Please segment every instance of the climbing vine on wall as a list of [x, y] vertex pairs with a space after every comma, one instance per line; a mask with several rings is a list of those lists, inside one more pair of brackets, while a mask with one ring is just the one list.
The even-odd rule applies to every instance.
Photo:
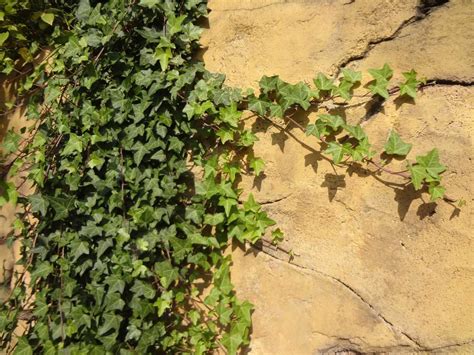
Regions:
[[[394, 172], [387, 168], [388, 161], [378, 160], [361, 125], [350, 125], [340, 116], [326, 112], [304, 127], [291, 117], [295, 110], [307, 110], [336, 99], [349, 102], [362, 79], [361, 73], [345, 69], [337, 82], [319, 73], [312, 84], [289, 84], [275, 76], [261, 78], [259, 94], [224, 86], [224, 75], [210, 73], [194, 57], [201, 31], [196, 22], [207, 14], [206, 0], [32, 1], [3, 1], [0, 16], [0, 38], [3, 74], [16, 73], [17, 97], [5, 107], [9, 111], [22, 102], [28, 102], [27, 117], [31, 124], [21, 137], [18, 132], [9, 131], [2, 145], [0, 204], [18, 202], [20, 210], [10, 241], [21, 236], [23, 257], [19, 262], [30, 273], [17, 274], [11, 294], [0, 310], [0, 345], [21, 354], [44, 353], [205, 353], [218, 348], [232, 354], [249, 342], [252, 305], [237, 298], [230, 280], [230, 257], [224, 253], [231, 241], [255, 243], [265, 235], [275, 244], [284, 237], [251, 194], [244, 200], [237, 185], [242, 174], [261, 174], [266, 163], [253, 154], [252, 147], [258, 137], [241, 121], [244, 109], [278, 126], [278, 120], [287, 120], [319, 140], [326, 155], [337, 165], [359, 164], [403, 177], [417, 189], [428, 189], [433, 200], [441, 198], [452, 202], [441, 183], [441, 175], [445, 170], [435, 149], [407, 164], [406, 171]], [[414, 97], [421, 83], [414, 71], [404, 73], [406, 81], [393, 90], [388, 87], [393, 71], [387, 66], [369, 71], [374, 80], [368, 85], [368, 94], [386, 99], [395, 94]], [[406, 156], [412, 147], [392, 130], [383, 151], [388, 156]], [[24, 172], [37, 189], [33, 195], [21, 196], [9, 179]], [[28, 57], [20, 55], [28, 42]], [[27, 331], [17, 336], [20, 323]]]

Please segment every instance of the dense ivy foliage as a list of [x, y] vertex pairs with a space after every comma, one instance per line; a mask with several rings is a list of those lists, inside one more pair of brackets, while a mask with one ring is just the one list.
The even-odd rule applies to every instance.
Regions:
[[[33, 85], [46, 87], [29, 98], [28, 118], [34, 122], [29, 143], [25, 148], [16, 133], [10, 132], [3, 144], [5, 153], [22, 152], [6, 163], [10, 177], [26, 166], [39, 192], [20, 201], [27, 208], [15, 225], [22, 228], [24, 255], [22, 262], [31, 273], [30, 289], [20, 277], [10, 300], [0, 312], [1, 343], [6, 347], [14, 338], [13, 332], [20, 319], [26, 319], [28, 331], [17, 340], [17, 353], [106, 353], [204, 352], [220, 346], [232, 353], [248, 341], [251, 305], [235, 298], [229, 275], [230, 258], [223, 254], [230, 239], [255, 241], [274, 223], [251, 197], [242, 206], [235, 183], [241, 172], [247, 172], [257, 159], [251, 155], [247, 158], [248, 149], [256, 139], [252, 132], [242, 129], [239, 120], [242, 113], [237, 108], [240, 92], [223, 86], [224, 76], [211, 74], [191, 58], [202, 30], [194, 23], [207, 12], [206, 4], [199, 0], [178, 1], [134, 0], [81, 1], [71, 14], [59, 19], [48, 44], [55, 51], [53, 59]], [[17, 197], [10, 187], [4, 198], [12, 200]], [[39, 219], [37, 223], [26, 217], [31, 214]]]
[[[31, 123], [25, 138], [12, 131], [4, 139], [0, 204], [18, 202], [23, 209], [14, 225], [23, 242], [22, 264], [31, 275], [29, 282], [24, 273], [17, 276], [15, 289], [0, 310], [0, 345], [19, 354], [46, 353], [98, 354], [111, 353], [204, 353], [219, 348], [232, 354], [249, 342], [252, 304], [236, 298], [229, 276], [230, 257], [224, 253], [231, 240], [254, 243], [268, 232], [275, 243], [283, 238], [280, 229], [268, 230], [274, 223], [250, 195], [244, 202], [237, 184], [241, 174], [261, 174], [266, 165], [250, 150], [257, 138], [240, 120], [245, 108], [278, 127], [278, 120], [288, 121], [317, 139], [334, 164], [376, 166], [375, 174], [385, 172], [400, 176], [417, 189], [427, 189], [433, 200], [445, 197], [440, 174], [445, 170], [435, 149], [407, 164], [407, 171], [394, 172], [386, 168], [388, 161], [378, 160], [361, 125], [350, 125], [339, 115], [326, 112], [304, 127], [291, 117], [296, 110], [307, 111], [328, 101], [345, 103], [362, 81], [362, 74], [345, 68], [337, 82], [319, 73], [311, 86], [305, 83], [289, 84], [275, 76], [261, 78], [259, 94], [226, 87], [223, 75], [209, 73], [193, 56], [201, 31], [196, 22], [208, 13], [205, 0], [19, 1], [1, 1], [0, 18], [3, 74], [17, 73], [17, 102], [10, 102], [7, 109], [14, 108], [20, 98], [28, 98], [27, 116]], [[413, 71], [404, 73], [406, 81], [393, 90], [388, 87], [393, 71], [387, 66], [369, 71], [374, 80], [367, 85], [368, 94], [386, 99], [394, 93], [415, 98], [417, 88], [423, 84]], [[406, 156], [412, 147], [392, 130], [383, 151], [387, 156]], [[29, 180], [36, 184], [37, 193], [21, 197], [9, 179], [27, 170]], [[20, 324], [27, 328], [19, 338], [14, 334]]]

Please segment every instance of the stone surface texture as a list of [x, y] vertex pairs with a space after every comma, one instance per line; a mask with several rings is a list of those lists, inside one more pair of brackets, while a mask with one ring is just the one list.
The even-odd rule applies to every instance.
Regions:
[[[355, 169], [334, 168], [320, 154], [316, 138], [308, 138], [291, 123], [286, 132], [254, 122], [253, 128], [260, 136], [254, 151], [267, 162], [264, 180], [244, 179], [243, 186], [247, 193], [251, 191], [285, 232], [285, 239], [278, 251], [273, 248], [234, 250], [233, 280], [240, 295], [255, 304], [252, 340], [248, 351], [252, 354], [308, 354], [345, 352], [474, 354], [474, 199], [473, 133], [474, 129], [474, 2], [453, 0], [428, 9], [416, 1], [365, 0], [345, 1], [287, 1], [211, 0], [210, 4], [209, 28], [203, 35], [203, 58], [209, 70], [226, 73], [228, 85], [255, 88], [261, 76], [277, 74], [289, 82], [311, 81], [318, 71], [336, 75], [342, 66], [362, 70], [390, 63], [397, 74], [414, 68], [423, 76], [438, 83], [425, 88], [414, 104], [390, 99], [377, 114], [367, 116], [365, 106], [348, 109], [344, 114], [349, 122], [362, 122], [376, 148], [382, 147], [391, 128], [414, 146], [409, 158], [437, 146], [448, 169], [444, 177], [450, 195], [467, 200], [467, 205], [460, 211], [446, 203], [430, 203], [428, 195], [401, 186], [403, 179], [383, 174], [375, 178]], [[317, 116], [316, 112], [307, 116], [298, 113], [294, 118], [304, 125]], [[393, 81], [398, 82], [401, 76], [395, 74]], [[295, 254], [291, 261], [288, 252]]]

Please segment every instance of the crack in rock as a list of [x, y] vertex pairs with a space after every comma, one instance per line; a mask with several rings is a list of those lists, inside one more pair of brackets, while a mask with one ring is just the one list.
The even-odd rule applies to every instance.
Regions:
[[261, 251], [267, 255], [277, 260], [291, 265], [297, 268], [303, 269], [323, 276], [329, 279], [338, 284], [350, 292], [370, 309], [372, 313], [376, 315], [394, 334], [403, 335], [407, 341], [413, 345], [417, 348], [425, 348], [419, 342], [405, 332], [399, 329], [380, 312], [357, 291], [352, 287], [348, 284], [340, 279], [331, 275], [325, 273], [319, 270], [289, 261], [282, 258], [275, 254], [271, 253], [264, 249], [256, 246], [251, 246]]
[[282, 0], [284, 1], [274, 2], [264, 5], [255, 7], [251, 7], [245, 8], [246, 7], [238, 8], [234, 8], [218, 10], [213, 10], [211, 11], [218, 12], [226, 12], [235, 11], [233, 12], [242, 11], [251, 11], [258, 10], [270, 7], [277, 5], [287, 4], [291, 2], [291, 1], [286, 0]]
[[379, 38], [369, 41], [364, 50], [360, 53], [352, 55], [342, 60], [336, 67], [335, 73], [335, 77], [338, 77], [342, 69], [344, 68], [352, 62], [366, 58], [369, 53], [379, 44], [385, 42], [391, 41], [398, 37], [402, 30], [406, 27], [412, 24], [427, 18], [435, 9], [440, 7], [444, 5], [450, 1], [448, 0], [441, 1], [432, 1], [433, 4], [425, 5], [426, 1], [421, 1], [419, 6], [417, 6], [416, 14], [405, 20], [397, 27], [393, 33], [388, 36]]
[[[293, 193], [289, 193], [289, 194], [279, 197], [271, 199], [267, 199], [261, 200], [257, 199], [256, 202], [261, 205], [267, 205], [279, 202], [284, 200], [290, 197]], [[239, 199], [238, 201], [240, 205], [241, 204], [245, 203], [247, 201]]]
[[467, 87], [472, 86], [474, 85], [474, 81], [461, 80], [451, 79], [435, 78], [431, 78], [433, 79], [428, 79], [425, 86], [434, 86], [438, 85], [443, 86], [463, 86]]
[[[289, 265], [293, 267], [317, 274], [332, 281], [350, 292], [353, 296], [357, 298], [370, 309], [373, 314], [377, 316], [395, 335], [402, 336], [409, 344], [405, 343], [397, 344], [393, 346], [372, 346], [359, 337], [344, 337], [326, 334], [320, 331], [312, 331], [330, 338], [334, 338], [340, 342], [346, 342], [343, 344], [337, 344], [323, 350], [322, 353], [347, 351], [351, 351], [357, 354], [377, 354], [383, 352], [392, 352], [409, 351], [417, 353], [420, 352], [429, 352], [442, 350], [455, 347], [459, 347], [474, 344], [474, 339], [470, 339], [462, 342], [451, 343], [437, 347], [429, 347], [424, 345], [417, 339], [395, 325], [390, 321], [357, 291], [350, 285], [338, 278], [316, 269], [296, 263], [291, 261], [293, 257], [288, 260], [287, 259], [277, 255], [275, 250], [271, 249], [266, 250], [263, 246], [252, 245], [252, 248], [256, 249], [262, 252], [266, 255], [278, 261]], [[362, 344], [354, 342], [357, 338]]]

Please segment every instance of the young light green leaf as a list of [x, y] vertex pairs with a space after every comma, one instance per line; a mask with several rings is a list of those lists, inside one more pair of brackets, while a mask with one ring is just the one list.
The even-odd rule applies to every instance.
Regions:
[[362, 79], [362, 73], [359, 71], [354, 71], [350, 69], [346, 68], [344, 68], [342, 69], [342, 73], [343, 75], [345, 80], [351, 83], [357, 83], [361, 81]]
[[332, 90], [334, 86], [333, 81], [328, 78], [324, 74], [320, 73], [319, 72], [317, 76], [314, 80], [314, 83], [319, 90], [323, 91], [327, 91]]
[[263, 171], [265, 167], [265, 163], [263, 159], [259, 158], [251, 158], [249, 162], [249, 166], [254, 172], [255, 176], [259, 176]]
[[369, 74], [378, 82], [383, 82], [387, 83], [391, 78], [393, 74], [393, 71], [391, 67], [386, 63], [385, 63], [383, 67], [380, 69], [368, 69]]
[[416, 190], [418, 190], [422, 188], [423, 182], [428, 175], [425, 168], [423, 166], [417, 165], [413, 165], [409, 164], [408, 167], [411, 177], [411, 181], [415, 189]]
[[431, 196], [431, 201], [435, 201], [438, 199], [443, 198], [446, 190], [445, 187], [442, 186], [437, 183], [430, 183], [429, 188], [430, 198]]
[[52, 13], [47, 13], [45, 12], [41, 14], [41, 20], [51, 26], [52, 26], [55, 18], [55, 15]]
[[425, 168], [427, 173], [434, 179], [439, 179], [439, 175], [446, 170], [445, 166], [439, 162], [439, 156], [438, 149], [434, 148], [424, 156], [417, 156], [416, 159], [419, 165]]
[[414, 100], [416, 97], [417, 83], [404, 83], [400, 85], [400, 95], [406, 95], [412, 97]]
[[335, 164], [339, 164], [342, 160], [345, 154], [350, 153], [349, 147], [351, 146], [346, 144], [342, 145], [340, 143], [334, 142], [329, 142], [328, 147], [325, 151], [325, 153], [330, 154], [333, 158], [333, 160]]
[[1, 33], [0, 34], [0, 45], [1, 47], [4, 43], [9, 37], [9, 32], [3, 32]]
[[389, 97], [389, 93], [387, 87], [388, 83], [386, 81], [382, 80], [378, 81], [377, 80], [375, 84], [368, 85], [370, 86], [368, 87], [372, 94], [381, 96], [382, 97], [385, 99], [388, 99]]
[[393, 130], [392, 130], [384, 147], [384, 151], [388, 154], [394, 155], [405, 156], [409, 153], [412, 147], [412, 144], [406, 143], [402, 140], [398, 134]]

